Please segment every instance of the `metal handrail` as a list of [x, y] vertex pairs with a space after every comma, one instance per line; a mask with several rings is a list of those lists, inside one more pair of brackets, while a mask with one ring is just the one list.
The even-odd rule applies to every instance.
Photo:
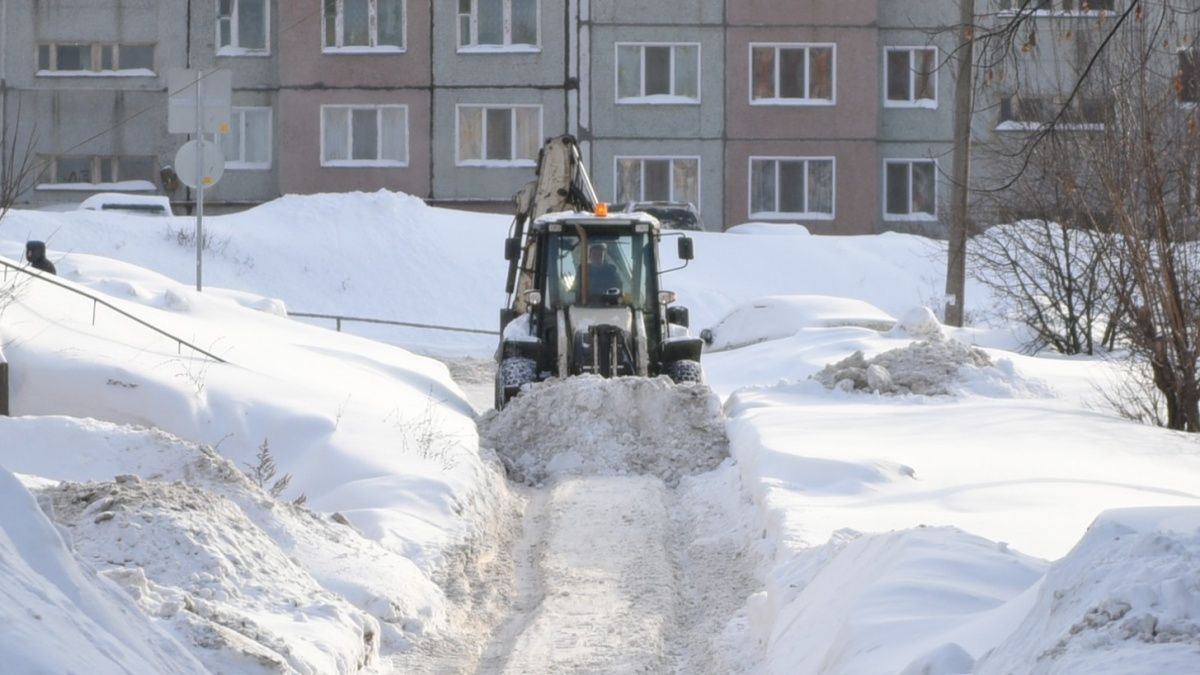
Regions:
[[167, 332], [125, 311], [89, 292], [65, 283], [51, 275], [45, 274], [39, 270], [11, 263], [0, 258], [0, 266], [23, 274], [66, 290], [89, 299], [93, 301], [93, 308], [92, 325], [95, 326], [96, 312], [97, 305], [101, 305], [137, 323], [150, 330], [176, 342], [180, 350], [185, 346], [202, 355], [224, 365], [227, 361], [189, 342]]
[[290, 317], [332, 320], [336, 321], [336, 331], [341, 332], [343, 322], [348, 322], [389, 325], [474, 334], [498, 336], [500, 332], [489, 330], [400, 321], [326, 314], [296, 312], [288, 311]]

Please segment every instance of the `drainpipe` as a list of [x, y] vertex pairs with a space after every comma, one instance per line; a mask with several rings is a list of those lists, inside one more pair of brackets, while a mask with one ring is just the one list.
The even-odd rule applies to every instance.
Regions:
[[7, 81], [6, 77], [7, 45], [9, 25], [7, 19], [7, 0], [0, 0], [0, 162], [7, 156], [8, 143], [7, 136]]

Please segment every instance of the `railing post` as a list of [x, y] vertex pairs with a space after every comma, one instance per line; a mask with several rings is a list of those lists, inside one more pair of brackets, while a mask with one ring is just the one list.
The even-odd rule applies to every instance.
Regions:
[[9, 393], [9, 366], [2, 349], [0, 349], [0, 416], [10, 416]]

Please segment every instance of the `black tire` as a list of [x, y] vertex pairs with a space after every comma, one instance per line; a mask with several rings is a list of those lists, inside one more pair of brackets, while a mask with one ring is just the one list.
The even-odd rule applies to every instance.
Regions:
[[536, 380], [537, 370], [536, 361], [527, 358], [517, 357], [502, 359], [496, 374], [495, 402], [497, 411], [501, 409], [519, 392], [521, 387]]
[[691, 360], [680, 360], [666, 364], [664, 370], [664, 374], [668, 375], [676, 384], [686, 383], [703, 383], [703, 369], [699, 362]]

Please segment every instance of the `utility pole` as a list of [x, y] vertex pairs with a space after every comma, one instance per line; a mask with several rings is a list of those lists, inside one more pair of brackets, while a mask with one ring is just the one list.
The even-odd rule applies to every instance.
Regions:
[[947, 259], [945, 324], [961, 327], [964, 321], [965, 301], [966, 250], [968, 223], [968, 194], [970, 177], [971, 123], [973, 110], [974, 78], [975, 0], [960, 0], [960, 26], [959, 65], [956, 83], [954, 121], [954, 137], [955, 153], [953, 162], [951, 218]]

